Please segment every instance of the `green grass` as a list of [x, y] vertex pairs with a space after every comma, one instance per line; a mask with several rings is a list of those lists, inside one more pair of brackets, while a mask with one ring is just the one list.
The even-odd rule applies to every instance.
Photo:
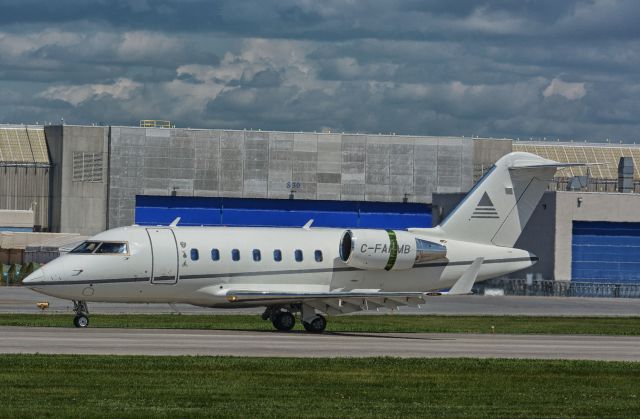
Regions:
[[227, 417], [484, 417], [634, 417], [640, 412], [640, 363], [576, 361], [409, 359], [384, 358], [340, 359], [179, 357], [140, 357], [4, 355], [0, 358], [0, 379], [4, 393], [0, 407], [0, 417], [183, 417], [204, 416]]
[[[640, 335], [640, 317], [541, 317], [519, 316], [442, 316], [420, 315], [376, 315], [374, 316], [341, 316], [328, 318], [327, 332], [430, 332], [453, 333], [488, 333], [561, 334], [632, 335]], [[90, 327], [145, 328], [215, 329], [236, 330], [273, 330], [270, 322], [261, 320], [257, 315], [189, 315], [165, 314], [143, 315], [115, 315], [97, 314], [90, 317]], [[21, 326], [72, 327], [73, 314], [43, 314], [0, 314], [0, 325]], [[295, 329], [303, 330], [299, 321]]]

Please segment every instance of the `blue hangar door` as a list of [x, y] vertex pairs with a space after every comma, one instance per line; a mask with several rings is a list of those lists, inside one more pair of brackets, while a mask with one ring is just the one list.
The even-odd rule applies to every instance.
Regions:
[[301, 227], [313, 218], [315, 227], [404, 229], [411, 227], [431, 227], [431, 206], [427, 204], [411, 203], [384, 203], [374, 202], [268, 199], [224, 198], [165, 196], [146, 196], [138, 195], [136, 199], [135, 222], [139, 225], [167, 225], [177, 217], [181, 217], [180, 225], [187, 226], [254, 226]]
[[631, 283], [640, 283], [640, 223], [604, 222], [590, 222], [574, 221], [572, 239], [572, 280], [579, 282]]

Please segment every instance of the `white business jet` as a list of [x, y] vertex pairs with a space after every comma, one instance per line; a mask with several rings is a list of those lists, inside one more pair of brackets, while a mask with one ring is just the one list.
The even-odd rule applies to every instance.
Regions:
[[474, 187], [442, 223], [435, 228], [411, 228], [407, 230], [314, 228], [309, 224], [297, 228], [178, 227], [178, 219], [168, 226], [132, 226], [113, 229], [100, 233], [28, 276], [22, 283], [35, 291], [59, 298], [74, 300], [75, 326], [86, 327], [89, 322], [87, 302], [182, 303], [214, 308], [267, 307], [262, 318], [271, 321], [278, 331], [292, 330], [298, 316], [307, 332], [323, 332], [327, 323], [323, 314], [335, 315], [382, 307], [394, 309], [401, 305], [419, 305], [432, 295], [447, 294], [433, 291], [449, 289], [448, 294], [468, 294], [475, 282], [503, 275], [532, 266], [538, 258], [530, 252], [513, 247], [557, 169], [579, 163], [560, 163], [527, 153], [513, 152], [501, 158]]

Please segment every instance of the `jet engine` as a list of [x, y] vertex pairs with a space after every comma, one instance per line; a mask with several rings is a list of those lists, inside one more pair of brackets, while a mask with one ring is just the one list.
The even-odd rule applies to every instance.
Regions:
[[357, 268], [371, 270], [397, 270], [408, 269], [425, 262], [446, 258], [446, 247], [442, 245], [419, 238], [415, 235], [406, 231], [391, 230], [355, 229], [345, 231], [341, 237], [340, 246], [340, 254], [341, 260], [350, 266]]

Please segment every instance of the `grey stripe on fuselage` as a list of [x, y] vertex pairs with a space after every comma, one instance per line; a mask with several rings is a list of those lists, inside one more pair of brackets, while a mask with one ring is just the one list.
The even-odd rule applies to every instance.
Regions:
[[[179, 280], [199, 279], [231, 277], [256, 276], [266, 276], [334, 272], [356, 271], [363, 270], [358, 268], [346, 267], [341, 268], [324, 268], [293, 270], [260, 271], [212, 274], [186, 275], [178, 276]], [[51, 282], [47, 281], [37, 282], [31, 282], [28, 286], [43, 286], [89, 284], [119, 283], [134, 282], [146, 282], [151, 280], [146, 277], [144, 278], [119, 278], [103, 279], [80, 281], [63, 281]], [[470, 265], [474, 261], [466, 261], [448, 262], [433, 262], [414, 265], [414, 268], [442, 267], [451, 266]], [[522, 257], [518, 258], [507, 258], [487, 260], [483, 262], [485, 264], [528, 261], [537, 261], [539, 257]], [[168, 284], [155, 284], [158, 285], [166, 285]], [[173, 283], [168, 285], [174, 285]]]

